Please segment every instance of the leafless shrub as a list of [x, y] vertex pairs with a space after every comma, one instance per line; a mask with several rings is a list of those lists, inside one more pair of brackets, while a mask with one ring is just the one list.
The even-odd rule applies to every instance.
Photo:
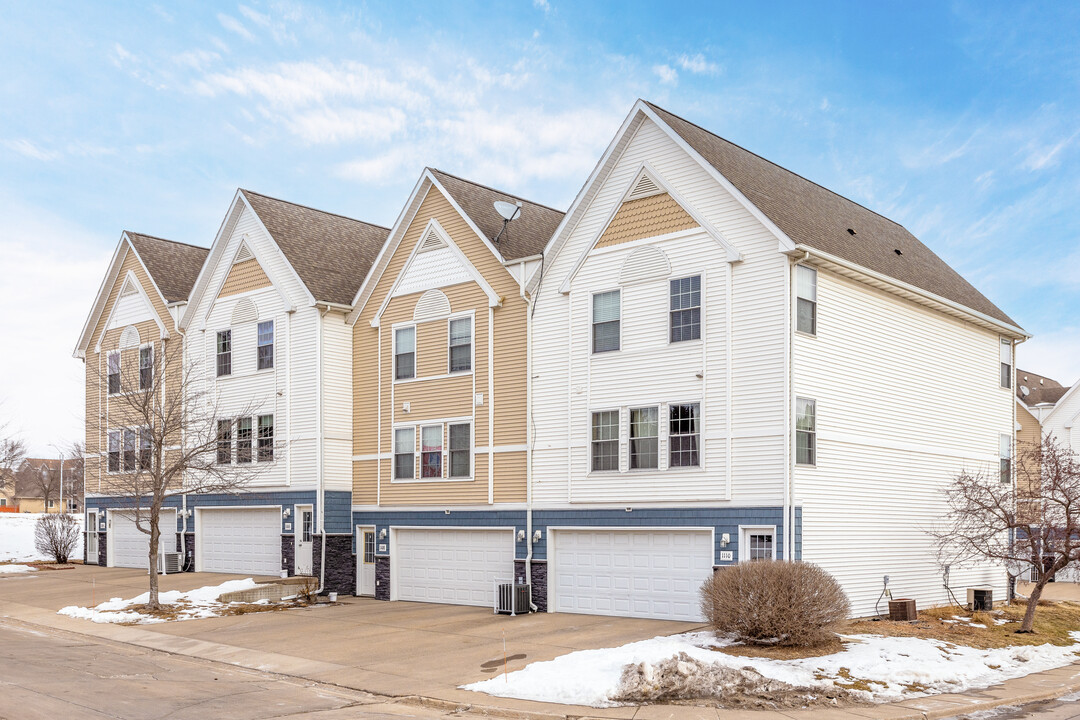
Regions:
[[297, 586], [297, 591], [296, 596], [303, 601], [311, 605], [316, 602], [319, 585], [318, 580], [314, 577], [305, 577]]
[[38, 552], [54, 559], [57, 563], [66, 564], [71, 556], [77, 549], [81, 533], [78, 522], [68, 514], [50, 514], [41, 516], [37, 521], [35, 528], [35, 546]]
[[843, 589], [828, 572], [811, 563], [776, 561], [757, 561], [730, 566], [716, 572], [702, 587], [702, 610], [717, 633], [731, 634], [748, 643], [788, 646], [814, 646], [830, 641], [836, 626], [847, 617], [850, 606]]

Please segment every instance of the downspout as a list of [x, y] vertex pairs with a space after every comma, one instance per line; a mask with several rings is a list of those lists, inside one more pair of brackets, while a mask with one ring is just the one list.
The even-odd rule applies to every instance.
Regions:
[[795, 402], [794, 379], [794, 363], [793, 342], [796, 298], [795, 294], [796, 290], [795, 277], [797, 264], [809, 260], [811, 253], [807, 250], [802, 258], [790, 264], [787, 276], [788, 288], [788, 314], [785, 350], [787, 357], [787, 401], [785, 407], [786, 420], [785, 425], [785, 472], [787, 476], [784, 501], [784, 536], [785, 560], [793, 561], [795, 544], [794, 537], [794, 516], [795, 512], [794, 501], [794, 460], [792, 452], [794, 441], [794, 431], [793, 410]]
[[[525, 582], [531, 585], [531, 567], [533, 555], [533, 517], [532, 496], [533, 482], [532, 478], [533, 470], [533, 445], [532, 390], [533, 383], [532, 370], [532, 341], [533, 323], [532, 318], [533, 298], [526, 296], [524, 290], [524, 263], [521, 267], [522, 278], [521, 295], [526, 302], [526, 390], [527, 394], [526, 439], [527, 464], [526, 471], [526, 531], [527, 553], [525, 561]], [[532, 594], [530, 589], [530, 608], [532, 612], [537, 612], [538, 608], [532, 599]]]
[[330, 305], [326, 304], [324, 309], [319, 315], [317, 325], [317, 361], [316, 366], [317, 376], [316, 380], [317, 384], [317, 486], [318, 517], [321, 540], [319, 586], [315, 594], [321, 595], [325, 588], [326, 548], [325, 517], [324, 467], [323, 416], [323, 323], [327, 314], [330, 310]]

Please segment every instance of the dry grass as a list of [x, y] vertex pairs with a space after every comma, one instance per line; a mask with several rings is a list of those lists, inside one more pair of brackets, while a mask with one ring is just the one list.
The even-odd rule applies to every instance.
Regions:
[[[306, 607], [310, 604], [300, 599], [268, 604], [242, 603], [231, 603], [214, 609], [218, 617], [233, 616], [282, 611], [302, 607]], [[157, 611], [144, 604], [130, 606], [124, 611], [132, 611], [147, 616], [169, 621], [189, 619], [184, 617], [184, 613], [194, 608], [188, 601], [182, 601], [163, 605]], [[132, 623], [117, 623], [125, 625], [137, 625], [137, 621]]]
[[849, 643], [843, 642], [838, 636], [834, 636], [825, 642], [811, 647], [771, 646], [755, 645], [712, 646], [712, 649], [732, 656], [762, 658], [784, 660], [790, 660], [824, 656], [840, 652], [846, 648]]

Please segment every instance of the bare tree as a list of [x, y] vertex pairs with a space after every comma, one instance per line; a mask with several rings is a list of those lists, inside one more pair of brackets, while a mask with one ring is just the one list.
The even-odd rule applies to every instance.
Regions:
[[16, 471], [26, 454], [26, 446], [24, 441], [16, 436], [10, 429], [10, 423], [0, 423], [0, 492], [14, 497], [15, 491], [15, 477]]
[[[258, 411], [257, 403], [225, 412], [220, 406], [212, 385], [201, 376], [196, 363], [185, 361], [180, 343], [167, 337], [156, 345], [121, 350], [119, 363], [109, 362], [99, 375], [109, 399], [108, 420], [101, 420], [98, 435], [106, 443], [99, 455], [107, 466], [100, 474], [103, 492], [128, 498], [128, 506], [123, 510], [131, 514], [138, 530], [149, 536], [149, 607], [158, 609], [158, 564], [161, 535], [160, 514], [168, 499], [185, 494], [214, 493], [239, 493], [281, 453], [272, 428], [241, 426], [231, 419], [251, 416]], [[231, 442], [234, 432], [238, 441], [235, 462], [232, 456]], [[175, 526], [165, 530], [175, 534]]]
[[51, 557], [59, 564], [66, 564], [77, 548], [81, 534], [79, 523], [72, 517], [65, 513], [61, 514], [43, 515], [37, 521], [35, 527], [35, 547], [39, 553]]
[[42, 498], [44, 511], [48, 513], [49, 503], [58, 496], [60, 489], [60, 483], [59, 474], [48, 465], [44, 466], [35, 465], [25, 460], [15, 474], [18, 492], [27, 497]]
[[1080, 463], [1075, 453], [1051, 436], [1038, 443], [1021, 445], [1015, 453], [1016, 480], [1013, 484], [1007, 461], [995, 472], [960, 472], [946, 492], [950, 510], [941, 529], [934, 531], [942, 561], [960, 564], [988, 561], [1002, 565], [1013, 577], [1034, 564], [1039, 570], [1034, 586], [1028, 597], [1025, 615], [1018, 633], [1032, 633], [1035, 612], [1044, 588], [1057, 572], [1080, 559]]
[[76, 509], [83, 508], [85, 465], [86, 452], [84, 443], [75, 440], [68, 447], [65, 453], [64, 474], [64, 495], [69, 498], [77, 498]]

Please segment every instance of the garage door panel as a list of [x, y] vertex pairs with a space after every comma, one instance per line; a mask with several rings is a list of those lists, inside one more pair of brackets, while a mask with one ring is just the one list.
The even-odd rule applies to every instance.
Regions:
[[390, 589], [396, 599], [428, 602], [488, 606], [492, 603], [493, 583], [496, 579], [512, 580], [514, 573], [514, 546], [512, 530], [440, 530], [407, 528], [394, 530], [394, 556], [390, 562], [395, 576]]
[[[112, 511], [109, 526], [109, 550], [112, 554], [111, 559], [113, 566], [126, 568], [147, 569], [149, 564], [149, 535], [138, 529], [133, 512]], [[160, 531], [159, 548], [161, 552], [174, 552], [176, 548], [176, 518], [175, 511], [169, 510], [161, 513], [158, 526]], [[144, 516], [144, 524], [148, 521], [148, 517]]]
[[280, 510], [275, 508], [230, 509], [205, 509], [199, 511], [197, 544], [201, 558], [201, 570], [211, 572], [266, 575], [278, 575], [281, 567], [281, 547]]
[[701, 621], [699, 588], [712, 572], [713, 552], [711, 532], [698, 530], [644, 530], [638, 531], [606, 530], [555, 530], [551, 535], [554, 550], [553, 577], [555, 611], [695, 621]]

